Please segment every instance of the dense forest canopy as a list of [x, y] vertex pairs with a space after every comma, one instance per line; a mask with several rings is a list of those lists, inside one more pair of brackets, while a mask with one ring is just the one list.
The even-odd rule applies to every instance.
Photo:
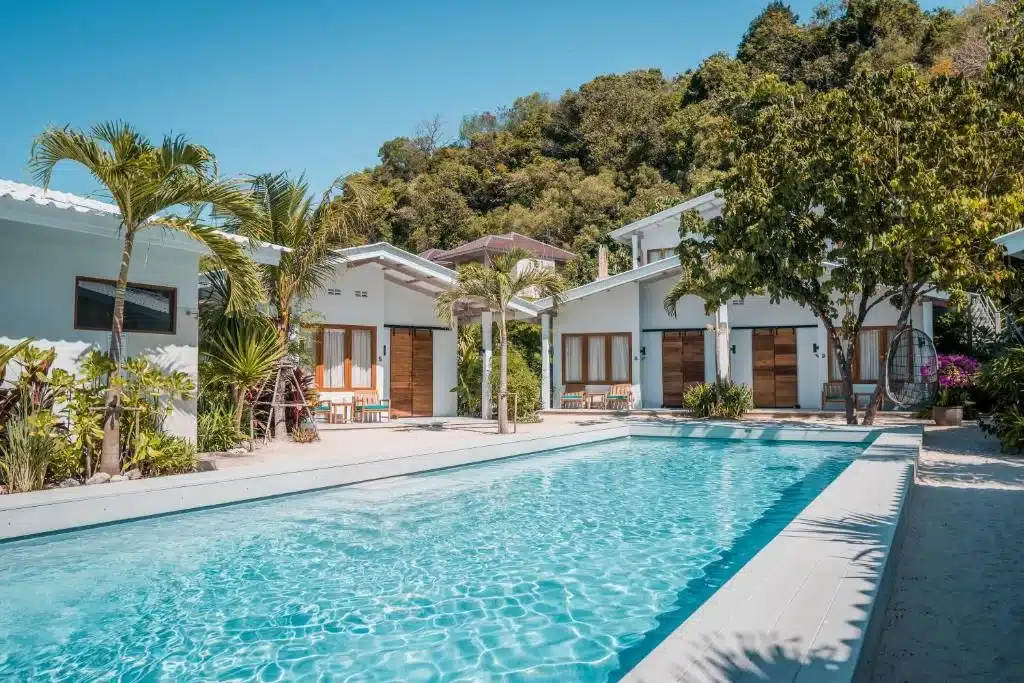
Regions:
[[732, 109], [741, 103], [753, 79], [767, 73], [821, 91], [845, 86], [855, 74], [910, 64], [925, 78], [949, 74], [980, 77], [989, 59], [988, 31], [1005, 15], [1014, 0], [984, 0], [959, 12], [946, 9], [923, 11], [915, 0], [845, 0], [823, 4], [805, 21], [780, 2], [772, 2], [751, 23], [732, 57], [723, 52], [710, 56], [696, 69], [670, 78], [657, 69], [599, 76], [555, 100], [539, 93], [523, 96], [499, 110], [464, 117], [456, 141], [443, 140], [440, 120], [426, 121], [412, 136], [390, 139], [379, 148], [380, 164], [359, 174], [376, 191], [367, 222], [351, 239], [353, 244], [384, 240], [411, 251], [452, 247], [485, 234], [518, 231], [575, 252], [579, 257], [567, 266], [567, 278], [575, 285], [591, 280], [596, 273], [596, 252], [601, 243], [610, 246], [613, 273], [628, 267], [628, 251], [607, 239], [609, 231], [715, 187], [730, 167], [728, 145]]

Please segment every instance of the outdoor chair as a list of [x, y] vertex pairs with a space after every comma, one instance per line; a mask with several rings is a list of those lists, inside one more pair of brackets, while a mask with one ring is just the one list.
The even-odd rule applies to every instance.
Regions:
[[360, 422], [368, 422], [374, 419], [382, 420], [385, 416], [390, 423], [391, 420], [391, 412], [390, 399], [384, 398], [380, 398], [376, 392], [361, 392], [356, 394], [354, 398], [353, 413], [354, 419]]
[[560, 399], [560, 408], [583, 408], [585, 403], [585, 386], [581, 384], [566, 384]]
[[314, 420], [318, 420], [326, 423], [330, 422], [330, 420], [332, 409], [330, 401], [326, 400], [318, 400], [312, 407], [312, 412]]
[[[842, 382], [837, 381], [823, 382], [821, 401], [821, 407], [824, 411], [829, 403], [837, 403], [845, 407], [845, 399], [843, 395], [843, 391]], [[854, 391], [855, 405], [859, 407], [862, 399], [870, 399], [873, 392], [860, 392]]]
[[629, 384], [616, 384], [611, 387], [607, 395], [606, 400], [609, 408], [620, 410], [628, 410], [632, 408], [633, 403], [632, 386]]

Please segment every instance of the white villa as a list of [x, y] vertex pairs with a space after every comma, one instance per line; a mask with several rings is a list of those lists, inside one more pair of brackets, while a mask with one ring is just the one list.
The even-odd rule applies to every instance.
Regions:
[[[680, 407], [684, 388], [719, 376], [752, 386], [756, 408], [842, 408], [839, 404], [822, 405], [823, 383], [838, 380], [838, 369], [828, 361], [830, 351], [825, 328], [810, 311], [788, 300], [774, 305], [767, 297], [753, 296], [731, 301], [711, 316], [705, 313], [703, 300], [693, 295], [680, 300], [675, 318], [665, 312], [663, 301], [680, 274], [679, 258], [674, 256], [681, 213], [694, 210], [707, 220], [720, 214], [724, 201], [719, 192], [709, 193], [615, 230], [610, 236], [632, 248], [634, 269], [569, 290], [556, 311], [549, 300], [535, 301], [543, 328], [542, 340], [549, 341], [551, 362], [542, 379], [543, 408], [556, 407], [567, 384], [596, 389], [616, 384], [632, 384], [634, 407], [651, 409]], [[874, 389], [899, 313], [885, 302], [871, 310], [861, 335], [855, 361], [856, 391], [866, 393]], [[913, 325], [931, 335], [933, 324], [933, 301], [926, 299], [913, 312]], [[716, 345], [722, 368], [716, 368]]]
[[[57, 349], [55, 366], [73, 372], [78, 358], [90, 348], [108, 348], [113, 304], [113, 281], [119, 270], [122, 240], [117, 207], [100, 201], [0, 179], [0, 344], [12, 344], [31, 337], [39, 347]], [[178, 232], [152, 229], [139, 233], [130, 267], [125, 316], [125, 356], [146, 356], [166, 371], [183, 371], [198, 380], [198, 329], [197, 325], [199, 257], [206, 252], [205, 247]], [[178, 404], [166, 424], [168, 431], [195, 440], [196, 430], [195, 401]], [[282, 247], [255, 243], [249, 251], [255, 260], [269, 264], [278, 264]], [[249, 245], [243, 237], [231, 237]]]

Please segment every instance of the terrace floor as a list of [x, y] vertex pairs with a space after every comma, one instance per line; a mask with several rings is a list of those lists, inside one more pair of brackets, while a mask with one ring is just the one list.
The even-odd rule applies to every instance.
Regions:
[[935, 681], [993, 683], [1021, 681], [1024, 666], [1024, 458], [1001, 455], [997, 443], [972, 425], [956, 428], [927, 428], [917, 478], [906, 515], [906, 535], [899, 553], [880, 641], [874, 659], [874, 683], [931, 683]]

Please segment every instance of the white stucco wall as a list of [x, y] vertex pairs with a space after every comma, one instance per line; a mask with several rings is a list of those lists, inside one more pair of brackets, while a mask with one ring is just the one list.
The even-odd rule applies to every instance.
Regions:
[[[74, 372], [78, 358], [92, 346], [105, 350], [109, 347], [109, 332], [74, 330], [75, 278], [79, 276], [115, 279], [119, 271], [121, 240], [0, 220], [0, 343], [9, 344], [27, 337], [35, 338], [37, 347], [57, 349], [56, 367]], [[195, 316], [198, 302], [198, 254], [140, 242], [135, 246], [128, 279], [136, 283], [173, 287], [177, 289], [176, 333], [172, 334], [126, 333], [125, 356], [145, 356], [167, 371], [183, 371], [198, 381], [198, 330]], [[196, 401], [180, 402], [165, 424], [168, 431], [194, 440], [196, 432]]]
[[552, 382], [554, 389], [553, 406], [558, 406], [558, 401], [564, 389], [562, 370], [562, 335], [588, 333], [627, 333], [631, 334], [633, 395], [635, 406], [644, 405], [645, 399], [641, 385], [642, 369], [640, 358], [640, 349], [642, 345], [639, 305], [639, 283], [625, 283], [614, 288], [563, 304], [558, 310], [554, 318]]
[[[377, 388], [381, 397], [390, 397], [390, 329], [387, 325], [431, 327], [445, 327], [445, 323], [434, 316], [434, 300], [432, 296], [417, 292], [386, 279], [384, 271], [373, 263], [354, 266], [339, 265], [325, 284], [325, 290], [303, 305], [319, 314], [323, 323], [373, 326], [377, 327]], [[457, 411], [457, 397], [451, 390], [457, 384], [457, 345], [455, 331], [434, 329], [433, 334], [433, 352], [434, 414], [438, 416], [454, 416]], [[351, 396], [351, 392], [326, 392], [331, 396]], [[340, 290], [340, 294], [328, 294], [328, 290]], [[367, 296], [356, 296], [356, 292], [365, 292]]]

